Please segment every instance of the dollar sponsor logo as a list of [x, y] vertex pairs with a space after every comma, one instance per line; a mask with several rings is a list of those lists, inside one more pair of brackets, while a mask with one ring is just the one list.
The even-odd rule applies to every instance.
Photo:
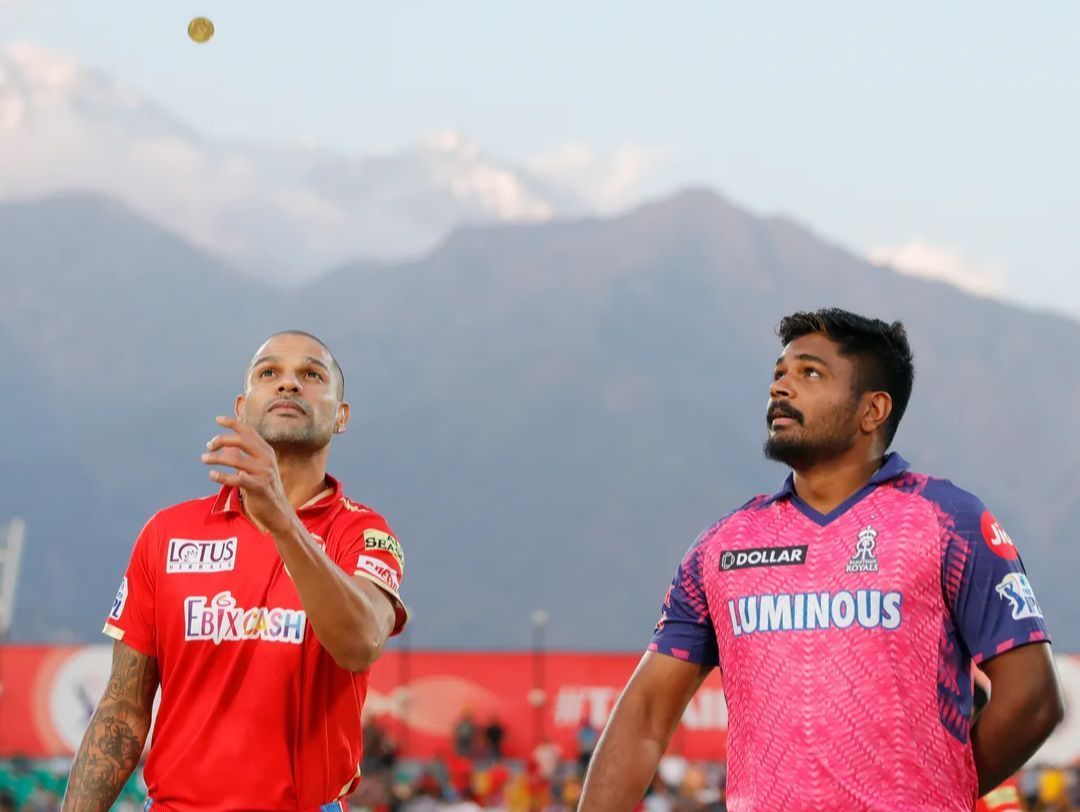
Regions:
[[719, 567], [721, 571], [728, 571], [736, 569], [790, 565], [801, 565], [805, 563], [806, 557], [807, 545], [780, 547], [754, 548], [739, 550], [726, 550], [722, 552]]

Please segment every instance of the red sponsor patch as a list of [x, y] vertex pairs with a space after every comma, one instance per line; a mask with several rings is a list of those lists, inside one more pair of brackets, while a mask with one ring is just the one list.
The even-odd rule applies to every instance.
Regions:
[[1001, 558], [1012, 560], [1018, 558], [1018, 552], [1012, 540], [989, 511], [984, 511], [981, 518], [981, 527], [983, 538], [991, 550]]
[[361, 555], [357, 563], [356, 574], [365, 573], [375, 578], [390, 588], [396, 594], [400, 587], [400, 580], [397, 572], [380, 560], [371, 556]]

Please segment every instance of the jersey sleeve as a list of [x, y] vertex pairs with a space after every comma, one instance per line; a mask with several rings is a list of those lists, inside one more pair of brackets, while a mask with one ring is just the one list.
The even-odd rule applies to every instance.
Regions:
[[375, 512], [366, 512], [341, 524], [333, 558], [346, 572], [370, 580], [387, 593], [395, 609], [395, 625], [391, 635], [398, 635], [404, 628], [408, 619], [408, 612], [400, 596], [400, 587], [404, 574], [405, 556], [401, 545], [384, 519]]
[[978, 498], [948, 483], [940, 503], [944, 538], [943, 577], [946, 601], [961, 637], [976, 664], [1025, 644], [1050, 640], [1043, 614], [1015, 544], [993, 515]]
[[157, 658], [157, 643], [155, 621], [155, 605], [156, 569], [154, 565], [160, 545], [155, 519], [151, 519], [144, 527], [137, 537], [124, 575], [105, 622], [103, 633], [115, 640], [122, 641], [144, 654]]
[[664, 599], [661, 614], [648, 649], [660, 653], [700, 665], [715, 666], [720, 664], [716, 636], [707, 603], [702, 575], [703, 546], [704, 534], [688, 551], [679, 566]]

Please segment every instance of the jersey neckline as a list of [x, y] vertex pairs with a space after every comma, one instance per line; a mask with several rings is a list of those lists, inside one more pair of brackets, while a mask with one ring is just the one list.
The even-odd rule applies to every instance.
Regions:
[[[339, 481], [327, 473], [325, 476], [326, 488], [313, 498], [296, 510], [299, 515], [305, 515], [312, 511], [324, 509], [342, 497], [342, 487]], [[232, 513], [243, 513], [239, 489], [235, 486], [223, 485], [216, 497], [211, 508], [211, 514]]]
[[831, 511], [827, 513], [821, 513], [800, 498], [794, 486], [794, 474], [789, 474], [780, 490], [773, 495], [772, 501], [788, 498], [793, 506], [806, 517], [820, 526], [826, 526], [844, 514], [856, 504], [873, 492], [880, 485], [905, 473], [910, 467], [908, 462], [897, 452], [891, 452], [884, 457], [884, 462], [867, 484]]

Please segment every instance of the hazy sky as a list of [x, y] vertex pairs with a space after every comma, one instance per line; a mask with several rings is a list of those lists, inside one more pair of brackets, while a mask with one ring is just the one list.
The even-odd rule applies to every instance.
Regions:
[[[1080, 209], [1080, 61], [1080, 4], [906, 3], [725, 4], [714, 2], [462, 2], [282, 2], [278, 0], [96, 0], [0, 0], [0, 44], [27, 41], [53, 48], [126, 80], [205, 135], [246, 141], [311, 142], [349, 151], [401, 147], [448, 128], [464, 132], [492, 153], [514, 162], [599, 160], [621, 154], [609, 197], [611, 207], [688, 183], [707, 184], [758, 212], [788, 214], [861, 253], [934, 266], [976, 288], [1080, 316], [1080, 243], [1072, 234]], [[198, 47], [186, 37], [187, 20], [201, 13], [212, 18], [218, 30], [213, 42]]]

